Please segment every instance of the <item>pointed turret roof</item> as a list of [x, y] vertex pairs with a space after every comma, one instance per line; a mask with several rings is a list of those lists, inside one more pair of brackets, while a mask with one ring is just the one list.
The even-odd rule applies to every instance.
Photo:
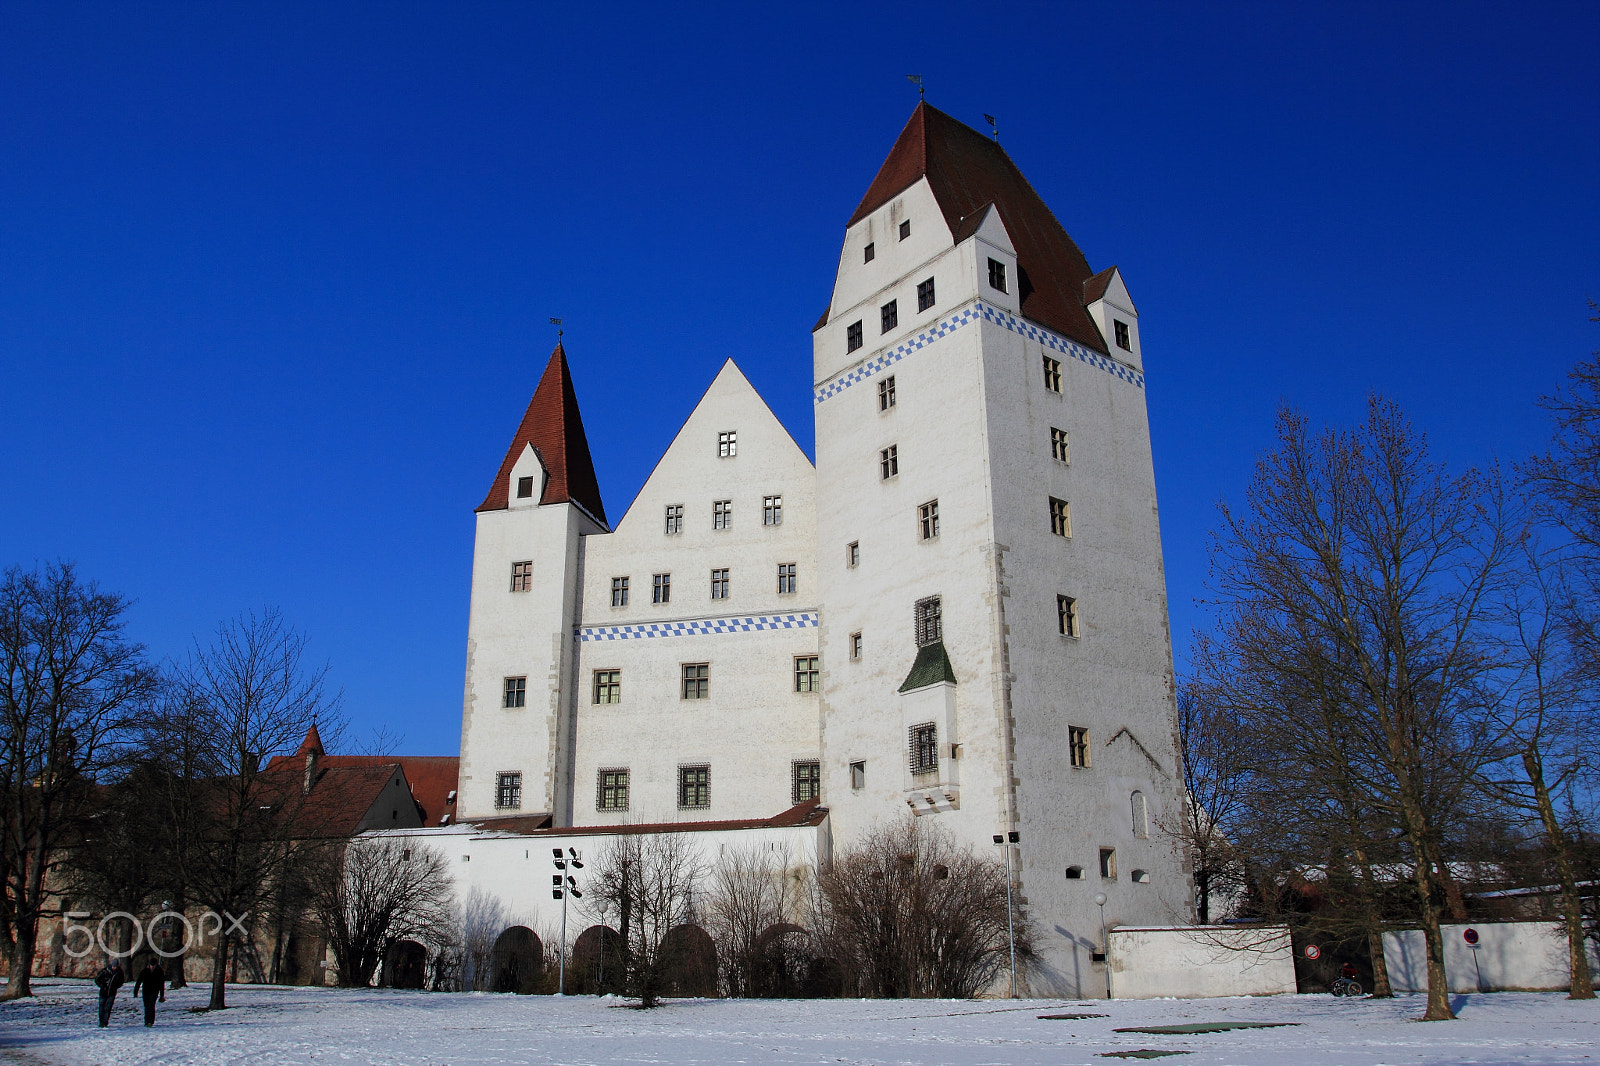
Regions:
[[852, 226], [926, 176], [955, 242], [959, 243], [975, 232], [987, 205], [996, 207], [1017, 251], [1019, 273], [1018, 286], [1022, 316], [1090, 347], [1105, 352], [1107, 344], [1084, 306], [1084, 283], [1094, 275], [1083, 254], [997, 142], [923, 102], [918, 105], [851, 218]]
[[301, 756], [309, 754], [314, 754], [320, 757], [325, 754], [322, 742], [315, 721], [309, 728], [301, 745], [294, 755]]
[[574, 502], [602, 525], [607, 525], [592, 460], [577, 403], [563, 346], [557, 343], [492, 485], [478, 512], [508, 508], [510, 473], [528, 445], [534, 447], [549, 474], [539, 503], [544, 504]]

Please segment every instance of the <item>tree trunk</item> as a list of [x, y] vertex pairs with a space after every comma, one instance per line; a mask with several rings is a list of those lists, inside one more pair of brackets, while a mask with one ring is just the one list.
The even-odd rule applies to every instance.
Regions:
[[1425, 939], [1427, 966], [1427, 1005], [1423, 1020], [1450, 1020], [1456, 1018], [1449, 1003], [1449, 986], [1443, 958], [1443, 940], [1431, 876], [1430, 857], [1424, 844], [1414, 836], [1413, 841], [1415, 865], [1414, 883], [1419, 901], [1419, 913]]
[[1197, 917], [1200, 925], [1210, 925], [1210, 915], [1209, 899], [1210, 891], [1210, 875], [1202, 860], [1201, 868], [1196, 871], [1195, 882], [1197, 897]]
[[216, 1010], [225, 1009], [226, 966], [228, 961], [228, 948], [231, 937], [224, 932], [218, 935], [213, 967], [210, 998], [207, 1009]]
[[1532, 752], [1524, 752], [1522, 757], [1525, 769], [1532, 787], [1547, 840], [1556, 864], [1560, 888], [1560, 908], [1568, 940], [1570, 985], [1569, 999], [1595, 999], [1596, 995], [1587, 957], [1582, 905], [1567, 839], [1557, 817], [1542, 771], [1542, 765]]
[[9, 960], [10, 973], [4, 993], [0, 995], [0, 1002], [32, 996], [31, 985], [31, 972], [36, 942], [37, 923], [24, 921], [18, 923], [12, 956]]
[[1383, 944], [1382, 926], [1375, 899], [1375, 882], [1366, 850], [1358, 847], [1355, 852], [1364, 891], [1363, 905], [1368, 932], [1369, 953], [1373, 974], [1373, 987], [1371, 995], [1375, 998], [1392, 998], [1393, 992], [1389, 978]]

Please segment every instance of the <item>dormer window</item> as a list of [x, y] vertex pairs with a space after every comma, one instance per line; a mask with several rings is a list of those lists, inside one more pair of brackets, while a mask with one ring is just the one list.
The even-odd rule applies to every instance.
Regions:
[[1131, 352], [1131, 345], [1129, 325], [1119, 320], [1114, 320], [1115, 341], [1118, 347]]
[[988, 265], [989, 284], [991, 288], [1003, 293], [1007, 292], [1006, 264], [990, 257]]
[[875, 242], [868, 242], [864, 248], [864, 263], [871, 263], [875, 258]]
[[533, 495], [534, 477], [530, 476], [523, 476], [518, 479], [517, 488], [517, 498], [522, 499], [531, 498]]
[[898, 232], [899, 240], [903, 241], [909, 237], [911, 232], [911, 225], [909, 220], [905, 220], [900, 223]]

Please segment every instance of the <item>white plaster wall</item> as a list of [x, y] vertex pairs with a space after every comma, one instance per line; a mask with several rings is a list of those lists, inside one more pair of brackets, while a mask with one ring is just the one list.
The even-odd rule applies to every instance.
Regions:
[[[1517, 990], [1569, 990], [1568, 942], [1562, 924], [1555, 922], [1524, 922], [1442, 925], [1445, 969], [1451, 992]], [[1421, 992], [1427, 989], [1426, 950], [1422, 930], [1405, 930], [1384, 933], [1384, 954], [1391, 984], [1395, 992]], [[1591, 972], [1600, 972], [1600, 955], [1591, 939], [1587, 944]], [[1479, 932], [1478, 946], [1468, 945], [1462, 934], [1469, 928]]]
[[[1293, 994], [1297, 989], [1290, 935], [1287, 927], [1246, 928], [1209, 926], [1181, 928], [1115, 928], [1109, 931], [1110, 987], [1112, 999], [1189, 998], [1252, 995]], [[1106, 995], [1102, 985], [1097, 994]]]

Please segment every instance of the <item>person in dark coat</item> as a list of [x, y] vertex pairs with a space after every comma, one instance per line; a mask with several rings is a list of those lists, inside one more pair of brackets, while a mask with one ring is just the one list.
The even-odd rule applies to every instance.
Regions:
[[136, 979], [133, 991], [133, 996], [138, 997], [142, 990], [144, 1009], [144, 1026], [151, 1027], [155, 1024], [155, 1007], [158, 999], [163, 1002], [166, 978], [165, 971], [156, 958], [152, 956]]
[[119, 960], [113, 959], [96, 976], [94, 980], [99, 990], [99, 1027], [107, 1027], [117, 992], [125, 982], [126, 978]]

